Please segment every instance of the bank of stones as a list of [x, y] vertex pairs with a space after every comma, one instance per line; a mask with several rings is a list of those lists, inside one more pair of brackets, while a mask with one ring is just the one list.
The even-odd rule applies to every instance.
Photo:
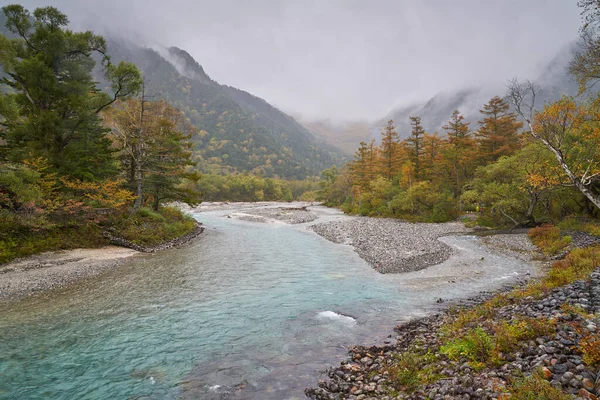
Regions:
[[340, 221], [332, 221], [313, 225], [309, 228], [325, 238], [335, 243], [352, 245], [361, 258], [368, 262], [378, 271], [382, 273], [396, 273], [416, 271], [442, 262], [448, 259], [452, 253], [451, 248], [437, 239], [442, 236], [466, 233], [471, 231], [461, 223], [428, 224], [420, 223], [410, 223], [392, 219], [358, 217]]
[[[410, 322], [397, 327], [396, 344], [369, 348], [357, 346], [351, 349], [349, 358], [338, 367], [327, 370], [326, 379], [319, 380], [318, 387], [305, 390], [308, 398], [321, 400], [344, 399], [360, 400], [379, 399], [385, 400], [398, 399], [487, 399], [508, 398], [504, 392], [514, 380], [537, 373], [557, 388], [577, 399], [596, 399], [600, 394], [600, 374], [597, 368], [586, 364], [578, 350], [577, 344], [583, 335], [597, 336], [600, 310], [600, 267], [589, 278], [554, 290], [541, 299], [529, 298], [497, 309], [494, 319], [509, 321], [519, 318], [548, 319], [557, 325], [554, 333], [521, 342], [513, 353], [503, 355], [500, 365], [475, 371], [467, 359], [453, 361], [438, 352], [444, 340], [439, 329], [452, 318], [447, 312]], [[435, 355], [435, 360], [425, 367], [430, 368], [438, 374], [434, 382], [419, 386], [413, 391], [398, 391], [390, 374], [400, 357], [409, 350], [421, 349]], [[565, 305], [572, 305], [582, 312], [571, 312]]]

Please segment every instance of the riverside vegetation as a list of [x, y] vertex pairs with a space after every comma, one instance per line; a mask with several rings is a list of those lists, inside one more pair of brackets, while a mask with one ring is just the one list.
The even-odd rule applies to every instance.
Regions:
[[[600, 337], [598, 333], [600, 302], [600, 248], [598, 236], [579, 236], [570, 245], [572, 250], [564, 259], [554, 262], [545, 277], [522, 287], [500, 293], [492, 297], [483, 295], [470, 300], [463, 306], [451, 306], [444, 312], [396, 327], [396, 344], [368, 347], [355, 346], [350, 351], [350, 359], [327, 371], [327, 379], [319, 381], [318, 387], [305, 390], [307, 397], [315, 399], [529, 399], [559, 400], [566, 399], [596, 399], [600, 391]], [[558, 229], [546, 227], [529, 232], [533, 241], [542, 244], [545, 254], [558, 251], [553, 241], [549, 239]]]
[[[2, 7], [8, 35], [0, 35], [0, 63], [2, 67], [0, 99], [0, 248], [0, 262], [47, 250], [81, 247], [97, 247], [108, 243], [108, 237], [120, 237], [136, 244], [151, 246], [189, 233], [196, 229], [196, 222], [177, 210], [163, 205], [164, 201], [182, 201], [192, 204], [200, 203], [199, 193], [194, 187], [200, 175], [190, 169], [194, 164], [191, 159], [190, 141], [195, 129], [180, 112], [164, 101], [149, 101], [144, 90], [144, 79], [135, 65], [125, 62], [114, 65], [108, 56], [105, 39], [90, 32], [74, 32], [65, 28], [69, 18], [53, 7], [38, 8], [31, 14], [19, 4]], [[101, 91], [92, 76], [97, 59], [110, 90]]]
[[599, 117], [600, 97], [592, 88], [597, 81], [600, 41], [595, 27], [600, 20], [598, 1], [583, 0], [578, 3], [583, 9], [582, 47], [571, 64], [571, 73], [578, 81], [583, 100], [565, 97], [536, 111], [535, 98], [539, 89], [532, 83], [515, 80], [510, 83], [506, 98], [495, 97], [482, 107], [478, 129], [472, 130], [457, 110], [444, 128], [446, 136], [424, 133], [419, 116], [411, 117], [412, 130], [408, 139], [400, 141], [392, 120], [383, 130], [380, 144], [362, 142], [352, 162], [341, 169], [333, 168], [324, 171], [319, 195], [327, 204], [339, 206], [346, 212], [372, 216], [392, 216], [414, 221], [442, 222], [455, 219], [472, 212], [464, 221], [469, 225], [481, 227], [531, 227], [529, 237], [549, 265], [544, 278], [494, 295], [482, 295], [432, 316], [396, 327], [396, 343], [370, 347], [355, 346], [350, 351], [350, 359], [325, 372], [326, 378], [304, 392], [311, 399], [540, 399], [544, 400], [597, 399], [600, 394], [600, 335], [598, 330], [600, 305], [600, 231], [597, 219], [600, 206], [598, 179], [600, 172], [600, 130]]
[[600, 207], [598, 184], [600, 173], [600, 151], [597, 144], [600, 140], [600, 96], [593, 90], [598, 79], [597, 64], [599, 60], [600, 41], [595, 30], [587, 29], [600, 21], [597, 1], [585, 0], [581, 2], [586, 23], [582, 29], [582, 45], [571, 64], [570, 72], [579, 84], [580, 95], [576, 98], [565, 96], [552, 103], [546, 103], [538, 111], [536, 101], [541, 91], [533, 82], [510, 81], [505, 98], [495, 96], [481, 108], [478, 126], [473, 128], [457, 109], [453, 112], [448, 122], [443, 126], [444, 134], [425, 132], [420, 116], [410, 116], [411, 131], [406, 139], [401, 140], [391, 119], [381, 133], [380, 144], [361, 142], [353, 160], [340, 169], [335, 166], [323, 171], [319, 196], [326, 204], [339, 207], [349, 213], [373, 216], [390, 216], [412, 221], [441, 222], [453, 220], [467, 212], [477, 212], [475, 224], [482, 226], [535, 226], [541, 223], [560, 220], [569, 215], [596, 218]]

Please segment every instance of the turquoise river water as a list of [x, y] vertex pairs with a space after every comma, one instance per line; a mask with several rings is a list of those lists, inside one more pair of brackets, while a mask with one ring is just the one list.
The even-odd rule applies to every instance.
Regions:
[[[444, 237], [445, 242], [462, 252], [466, 261], [486, 257], [486, 266], [481, 273], [464, 280], [437, 286], [422, 285], [429, 280], [443, 279], [442, 269], [405, 275], [382, 275], [372, 270], [350, 247], [331, 243], [306, 229], [306, 225], [265, 224], [225, 218], [226, 211], [195, 214], [208, 230], [190, 245], [152, 255], [135, 256], [118, 268], [43, 295], [0, 305], [0, 399], [302, 399], [304, 387], [315, 385], [325, 367], [340, 362], [347, 353], [345, 346], [357, 343], [366, 344], [382, 343], [398, 323], [431, 310], [437, 297], [458, 298], [500, 285], [513, 276], [521, 276], [532, 267], [516, 260], [495, 255], [482, 248], [477, 238], [470, 236]], [[320, 208], [321, 219], [346, 218], [333, 211]]]

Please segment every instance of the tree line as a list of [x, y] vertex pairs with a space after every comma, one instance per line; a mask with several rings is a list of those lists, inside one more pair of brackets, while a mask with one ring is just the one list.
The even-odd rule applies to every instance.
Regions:
[[[361, 142], [353, 160], [340, 170], [336, 167], [323, 171], [319, 197], [328, 204], [341, 206], [347, 212], [365, 215], [391, 216], [413, 220], [437, 222], [449, 221], [466, 212], [477, 212], [479, 223], [489, 225], [529, 226], [553, 218], [574, 214], [597, 215], [598, 183], [597, 178], [600, 173], [600, 155], [598, 150], [600, 105], [597, 99], [582, 102], [566, 96], [536, 112], [532, 102], [536, 91], [535, 84], [513, 81], [506, 98], [494, 97], [480, 109], [480, 120], [474, 128], [456, 109], [443, 127], [444, 134], [424, 132], [419, 116], [410, 117], [411, 131], [406, 139], [400, 140], [393, 121], [389, 121], [381, 133], [380, 144]], [[531, 113], [529, 119], [523, 112], [526, 103]]]
[[[192, 171], [191, 138], [196, 132], [182, 113], [164, 101], [155, 101], [145, 93], [142, 74], [134, 64], [125, 62], [115, 65], [111, 61], [104, 38], [91, 32], [74, 32], [66, 28], [69, 18], [54, 7], [37, 8], [31, 13], [20, 5], [9, 5], [2, 8], [5, 18], [6, 35], [0, 35], [0, 215], [2, 222], [0, 232], [0, 259], [15, 250], [25, 239], [37, 235], [41, 242], [60, 229], [86, 226], [96, 232], [102, 224], [122, 226], [139, 221], [138, 211], [145, 207], [153, 208], [155, 219], [164, 220], [159, 214], [162, 202], [177, 200], [195, 204], [201, 200], [195, 186], [200, 176]], [[94, 76], [98, 73], [108, 90], [102, 91]], [[166, 216], [180, 222], [183, 218], [170, 212]]]
[[380, 144], [362, 142], [352, 161], [340, 169], [334, 167], [323, 171], [319, 197], [328, 204], [341, 206], [347, 212], [368, 215], [392, 216], [414, 220], [438, 222], [451, 220], [466, 212], [476, 212], [477, 220], [482, 225], [528, 226], [573, 215], [597, 218], [600, 209], [600, 95], [594, 88], [600, 78], [600, 35], [597, 27], [600, 20], [600, 2], [596, 0], [580, 0], [578, 4], [582, 10], [583, 24], [580, 30], [580, 47], [570, 64], [569, 72], [579, 85], [578, 97], [564, 96], [554, 102], [541, 105], [535, 102], [541, 90], [535, 83], [513, 79], [504, 98], [496, 96], [481, 108], [479, 122], [473, 127], [456, 109], [443, 129], [443, 134], [424, 132], [419, 115], [410, 117], [411, 131], [408, 138], [400, 141], [392, 120], [382, 131]]

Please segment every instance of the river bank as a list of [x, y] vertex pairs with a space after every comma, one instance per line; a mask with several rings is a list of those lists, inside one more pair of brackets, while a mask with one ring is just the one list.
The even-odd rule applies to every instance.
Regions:
[[200, 235], [205, 229], [201, 224], [197, 224], [196, 228], [191, 232], [185, 235], [154, 246], [141, 246], [118, 237], [108, 237], [111, 246], [106, 246], [99, 248], [52, 251], [30, 256], [0, 265], [0, 302], [15, 300], [37, 293], [65, 286], [79, 280], [94, 276], [119, 266], [129, 258], [147, 253], [153, 253], [171, 248], [185, 245]]
[[[34, 398], [49, 392], [53, 398], [78, 398], [85, 395], [97, 398], [162, 398], [275, 400], [304, 398], [304, 388], [313, 385], [322, 370], [343, 360], [349, 346], [355, 344], [374, 345], [392, 341], [393, 327], [401, 323], [436, 312], [439, 298], [446, 304], [453, 300], [472, 296], [483, 290], [494, 290], [536, 274], [535, 265], [500, 254], [473, 235], [444, 236], [438, 239], [453, 250], [450, 258], [440, 264], [416, 271], [394, 274], [382, 274], [376, 271], [350, 247], [325, 240], [307, 227], [313, 224], [354, 219], [333, 209], [308, 205], [307, 211], [319, 215], [316, 221], [296, 224], [270, 219], [265, 223], [250, 222], [229, 216], [233, 213], [250, 213], [249, 208], [226, 205], [230, 209], [217, 211], [188, 211], [208, 229], [202, 237], [185, 247], [143, 256], [131, 257], [119, 267], [98, 276], [80, 280], [60, 290], [54, 290], [0, 307], [0, 335], [7, 339], [0, 344], [1, 363], [8, 387], [0, 387], [0, 392], [12, 398]], [[285, 215], [301, 204], [269, 204], [264, 207]], [[76, 373], [82, 365], [89, 366], [83, 373]]]
[[[361, 400], [374, 399], [486, 399], [509, 398], [509, 390], [528, 390], [532, 398], [549, 399], [596, 399], [600, 391], [600, 373], [596, 359], [589, 358], [579, 346], [585, 339], [588, 346], [598, 346], [598, 312], [600, 308], [600, 269], [596, 269], [588, 281], [579, 281], [554, 290], [538, 299], [528, 297], [518, 302], [487, 310], [492, 313], [496, 329], [513, 326], [523, 331], [514, 333], [514, 342], [506, 344], [505, 352], [499, 354], [499, 359], [488, 362], [474, 360], [465, 353], [451, 354], [449, 344], [458, 345], [458, 341], [451, 342], [449, 336], [459, 338], [469, 327], [460, 325], [466, 311], [449, 311], [409, 322], [396, 328], [396, 344], [367, 347], [356, 346], [351, 349], [349, 359], [342, 362], [340, 366], [329, 369], [324, 380], [319, 380], [317, 388], [311, 388], [304, 391], [309, 398], [322, 400], [341, 399]], [[482, 330], [479, 339], [486, 341], [490, 336]], [[487, 296], [480, 296], [476, 301], [484, 305]], [[489, 349], [494, 345], [489, 341]]]

